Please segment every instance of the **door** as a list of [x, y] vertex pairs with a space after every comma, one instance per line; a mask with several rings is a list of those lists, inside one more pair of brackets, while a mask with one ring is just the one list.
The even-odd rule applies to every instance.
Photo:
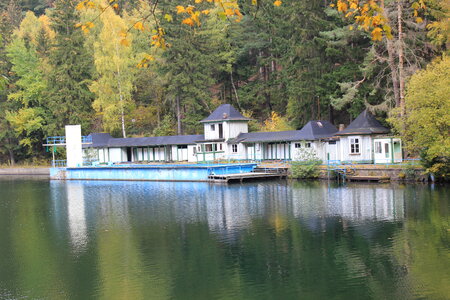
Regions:
[[391, 150], [392, 152], [390, 140], [382, 140], [380, 141], [375, 141], [374, 144], [374, 163], [391, 163], [392, 161], [391, 157], [392, 159]]
[[337, 149], [337, 142], [335, 141], [329, 141], [327, 145], [327, 155], [326, 159], [331, 161], [335, 161], [338, 160]]
[[252, 160], [254, 159], [255, 149], [254, 145], [250, 145], [252, 146], [248, 146], [247, 149], [247, 159]]

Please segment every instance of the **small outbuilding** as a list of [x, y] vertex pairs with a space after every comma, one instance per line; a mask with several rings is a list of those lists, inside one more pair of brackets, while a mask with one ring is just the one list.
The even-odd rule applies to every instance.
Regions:
[[340, 151], [340, 162], [373, 163], [393, 163], [402, 161], [401, 141], [400, 139], [389, 136], [389, 130], [385, 127], [366, 109], [345, 129], [336, 133], [335, 136], [339, 137]]

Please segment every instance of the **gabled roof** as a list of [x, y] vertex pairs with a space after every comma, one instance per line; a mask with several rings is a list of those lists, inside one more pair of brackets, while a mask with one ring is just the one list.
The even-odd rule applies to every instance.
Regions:
[[342, 131], [336, 133], [336, 135], [354, 135], [359, 134], [363, 135], [374, 134], [381, 134], [390, 132], [386, 127], [382, 126], [380, 122], [366, 109], [352, 122], [351, 122], [347, 128]]
[[334, 125], [327, 121], [315, 120], [317, 121], [310, 121], [300, 130], [287, 131], [271, 132], [262, 132], [242, 133], [235, 139], [229, 142], [241, 142], [245, 143], [264, 142], [278, 142], [289, 141], [312, 140], [316, 140], [321, 139], [328, 138], [334, 135], [337, 131], [337, 129]]
[[206, 118], [200, 121], [200, 122], [205, 123], [210, 122], [231, 121], [249, 121], [250, 119], [246, 117], [245, 117], [235, 109], [232, 105], [228, 104], [222, 104]]
[[132, 146], [137, 147], [153, 146], [174, 145], [186, 145], [195, 144], [197, 140], [203, 139], [205, 137], [202, 135], [190, 135], [168, 136], [149, 137], [131, 138], [112, 138], [109, 134], [105, 133], [93, 133], [89, 135], [92, 136], [92, 145], [85, 145], [88, 147], [98, 148], [103, 147], [128, 147]]

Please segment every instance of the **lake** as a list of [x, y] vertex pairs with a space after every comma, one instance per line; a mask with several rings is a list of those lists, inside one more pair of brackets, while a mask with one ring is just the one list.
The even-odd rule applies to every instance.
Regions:
[[89, 181], [50, 181], [43, 179], [2, 177], [0, 183], [0, 299], [389, 299], [450, 299], [450, 199], [448, 185], [349, 184], [341, 186], [323, 181], [296, 182], [270, 181], [228, 185], [214, 185], [206, 183]]

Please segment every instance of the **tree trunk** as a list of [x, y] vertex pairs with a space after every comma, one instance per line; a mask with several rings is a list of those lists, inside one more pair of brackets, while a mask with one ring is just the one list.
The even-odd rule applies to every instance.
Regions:
[[9, 158], [10, 162], [10, 165], [13, 166], [15, 165], [15, 159], [14, 152], [10, 149], [8, 149], [10, 160]]
[[177, 134], [180, 135], [182, 134], [181, 121], [181, 113], [180, 102], [180, 98], [178, 94], [176, 97], [176, 105], [177, 123]]
[[[125, 118], [124, 115], [124, 107], [122, 90], [121, 85], [121, 74], [119, 65], [117, 63], [116, 67], [117, 71], [117, 82], [118, 86], [119, 98], [121, 113], [121, 126], [122, 130], [123, 138], [126, 138]], [[116, 54], [119, 58], [120, 56], [120, 54], [117, 42], [115, 46]]]
[[[396, 47], [392, 40], [388, 38], [385, 38], [386, 43], [386, 47], [388, 54], [388, 65], [391, 71], [391, 76], [394, 96], [395, 104], [396, 108], [400, 106], [400, 95], [399, 86], [398, 73], [398, 69], [395, 58], [396, 56]], [[381, 6], [383, 13], [383, 14], [386, 19], [388, 24], [390, 24], [391, 23], [389, 19], [388, 14], [384, 5], [384, 1], [381, 1]]]
[[403, 54], [402, 23], [402, 4], [400, 0], [397, 0], [398, 25], [398, 43], [397, 47], [398, 49], [398, 53], [399, 87], [399, 97], [400, 115], [402, 118], [405, 114], [405, 103], [404, 99], [405, 85], [404, 72], [403, 68], [404, 60]]
[[[241, 107], [237, 91], [236, 87], [234, 83], [233, 75], [233, 71], [231, 69], [230, 76], [231, 83], [236, 99], [236, 101], [238, 105], [239, 110], [241, 110]], [[230, 98], [232, 98], [231, 96]]]

